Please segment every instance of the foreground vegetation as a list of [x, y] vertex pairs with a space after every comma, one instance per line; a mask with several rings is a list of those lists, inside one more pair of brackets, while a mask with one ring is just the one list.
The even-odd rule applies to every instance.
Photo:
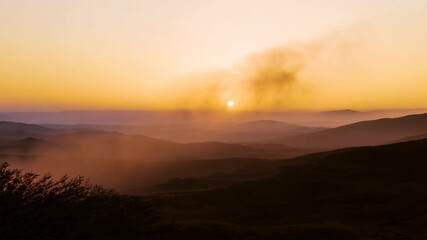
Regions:
[[24, 239], [51, 239], [143, 239], [164, 231], [160, 226], [158, 218], [150, 205], [138, 197], [120, 196], [113, 191], [97, 185], [90, 185], [83, 177], [73, 178], [63, 177], [57, 181], [49, 174], [42, 176], [32, 173], [27, 173], [17, 169], [11, 169], [7, 163], [1, 163], [0, 168], [0, 239]]

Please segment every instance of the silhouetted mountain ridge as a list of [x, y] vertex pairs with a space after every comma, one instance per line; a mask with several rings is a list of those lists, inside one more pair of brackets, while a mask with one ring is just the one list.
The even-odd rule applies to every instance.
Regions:
[[316, 154], [283, 162], [283, 166], [278, 175], [254, 180], [228, 183], [218, 182], [218, 187], [209, 190], [209, 186], [215, 186], [214, 179], [204, 179], [200, 182], [187, 180], [175, 181], [173, 188], [182, 185], [196, 188], [208, 188], [183, 194], [157, 195], [155, 201], [165, 209], [165, 214], [176, 219], [177, 223], [189, 228], [203, 228], [207, 237], [214, 232], [206, 226], [222, 223], [222, 231], [230, 233], [234, 237], [228, 237], [224, 239], [237, 239], [251, 231], [254, 239], [266, 239], [266, 233], [274, 234], [272, 239], [424, 239], [427, 235], [424, 224], [427, 220], [427, 193], [424, 189], [427, 179], [425, 172], [427, 168], [427, 139], [422, 140], [371, 147], [361, 147]]
[[0, 131], [24, 131], [36, 133], [44, 133], [53, 131], [52, 129], [35, 124], [30, 124], [13, 122], [9, 121], [0, 121]]
[[396, 118], [387, 118], [383, 119], [359, 122], [335, 128], [300, 135], [277, 140], [277, 142], [281, 142], [292, 146], [305, 147], [313, 147], [334, 148], [354, 146], [375, 145], [385, 144], [402, 138], [427, 132], [427, 114], [419, 114]]

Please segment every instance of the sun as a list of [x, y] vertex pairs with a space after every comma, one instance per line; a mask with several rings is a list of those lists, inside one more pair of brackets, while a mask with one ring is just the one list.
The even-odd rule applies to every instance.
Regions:
[[231, 100], [227, 102], [227, 105], [229, 108], [234, 107], [235, 104], [234, 101]]

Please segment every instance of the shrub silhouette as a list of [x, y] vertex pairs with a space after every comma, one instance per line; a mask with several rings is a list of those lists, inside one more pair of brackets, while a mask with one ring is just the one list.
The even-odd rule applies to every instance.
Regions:
[[139, 197], [121, 196], [109, 189], [96, 185], [90, 185], [83, 177], [71, 178], [65, 176], [56, 181], [49, 173], [42, 176], [32, 173], [27, 173], [17, 169], [10, 169], [8, 163], [1, 163], [0, 168], [0, 239], [33, 239], [121, 239], [125, 238], [138, 239], [152, 232], [157, 219], [149, 204]]

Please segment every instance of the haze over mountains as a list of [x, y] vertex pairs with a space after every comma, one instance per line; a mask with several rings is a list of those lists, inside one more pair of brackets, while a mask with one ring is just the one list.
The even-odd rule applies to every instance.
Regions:
[[[380, 145], [407, 139], [421, 139], [427, 132], [427, 114], [420, 114], [391, 119], [380, 119], [355, 123], [335, 128], [309, 127], [270, 120], [245, 121], [240, 123], [213, 123], [153, 125], [99, 125], [81, 124], [77, 125], [55, 124], [47, 124], [42, 125], [10, 122], [6, 121], [0, 122], [1, 146], [0, 158], [23, 168], [40, 172], [52, 172], [59, 175], [64, 174], [78, 175], [82, 174], [89, 177], [95, 182], [127, 191], [142, 191], [151, 186], [178, 177], [199, 177], [208, 176], [218, 171], [225, 172], [235, 171], [241, 168], [253, 166], [272, 159], [286, 159], [318, 151], [354, 146]], [[325, 115], [346, 115], [349, 111], [323, 113]], [[212, 163], [218, 163], [220, 167], [212, 167]]]
[[[225, 162], [220, 168], [211, 167], [207, 169], [202, 166], [205, 170], [195, 169], [188, 164], [195, 160], [238, 158], [282, 159], [297, 156], [310, 152], [310, 150], [292, 148], [282, 145], [276, 148], [260, 145], [254, 146], [216, 142], [203, 142], [186, 144], [152, 138], [146, 136], [96, 130], [68, 129], [52, 129], [35, 125], [6, 122], [0, 122], [1, 129], [8, 133], [3, 135], [4, 139], [0, 142], [0, 160], [10, 162], [15, 166], [39, 172], [51, 172], [57, 175], [84, 175], [90, 177], [93, 182], [124, 190], [129, 186], [138, 185], [139, 189], [168, 180], [173, 177], [206, 176], [218, 170], [225, 171], [230, 171], [242, 166], [254, 163], [250, 160], [235, 164], [236, 161]], [[174, 171], [169, 170], [173, 164]], [[178, 161], [183, 165], [173, 163]], [[181, 168], [187, 168], [192, 170], [186, 170]]]
[[320, 130], [325, 128], [308, 127], [269, 120], [254, 121], [239, 123], [195, 123], [179, 124], [157, 125], [127, 126], [89, 125], [88, 127], [105, 130], [113, 130], [129, 134], [133, 134], [137, 133], [156, 138], [165, 139], [177, 142], [186, 143], [213, 141], [232, 143], [252, 143], [269, 142], [273, 139], [306, 133]]
[[117, 110], [103, 111], [99, 110], [50, 112], [0, 112], [0, 120], [5, 121], [9, 121], [40, 124], [64, 124], [68, 125], [77, 124], [108, 125], [161, 125], [215, 122], [233, 121], [238, 123], [261, 120], [271, 120], [306, 126], [323, 127], [334, 127], [364, 120], [370, 120], [388, 117], [390, 118], [413, 114], [425, 113], [427, 109], [397, 109], [395, 110], [382, 110], [362, 111], [348, 110], [326, 111], [289, 111], [239, 112], [220, 113], [211, 111], [187, 111], [183, 110], [165, 111], [121, 111]]
[[326, 130], [294, 136], [278, 141], [284, 143], [292, 144], [294, 146], [305, 147], [335, 148], [352, 146], [373, 145], [378, 145], [388, 143], [407, 137], [411, 137], [418, 134], [427, 133], [427, 114], [421, 114], [417, 115], [413, 115], [391, 119], [384, 119], [365, 121]]
[[[419, 225], [427, 221], [424, 216], [427, 211], [427, 196], [422, 189], [427, 181], [425, 177], [427, 140], [427, 113], [383, 119], [368, 120], [331, 128], [307, 126], [273, 120], [199, 122], [147, 125], [82, 124], [46, 123], [42, 125], [5, 121], [0, 121], [0, 162], [9, 162], [12, 166], [39, 173], [52, 172], [54, 176], [69, 175], [74, 176], [85, 175], [94, 183], [114, 188], [121, 193], [140, 195], [159, 208], [157, 214], [179, 226], [167, 232], [159, 230], [159, 239], [215, 239], [218, 234], [224, 239], [315, 239], [319, 236], [323, 239], [386, 239], [398, 235], [408, 239], [423, 239], [427, 234]], [[360, 114], [347, 111], [321, 113], [330, 116]]]

